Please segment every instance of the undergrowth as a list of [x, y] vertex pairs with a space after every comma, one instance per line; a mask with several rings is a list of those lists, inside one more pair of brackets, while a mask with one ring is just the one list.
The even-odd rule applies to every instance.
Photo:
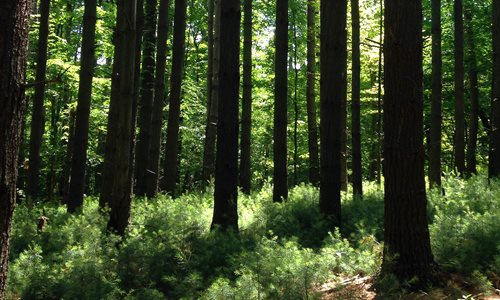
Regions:
[[[223, 299], [314, 299], [320, 297], [317, 287], [327, 282], [339, 282], [347, 277], [356, 275], [371, 276], [379, 272], [383, 243], [383, 193], [373, 185], [366, 185], [364, 199], [353, 199], [347, 193], [343, 195], [343, 232], [329, 228], [318, 211], [318, 189], [304, 185], [292, 188], [288, 202], [277, 204], [272, 202], [272, 187], [266, 184], [257, 194], [239, 196], [240, 234], [224, 234], [209, 231], [213, 206], [212, 190], [184, 195], [175, 200], [163, 195], [153, 200], [137, 198], [133, 201], [131, 222], [126, 237], [122, 240], [106, 231], [106, 220], [98, 211], [98, 200], [87, 197], [83, 214], [73, 216], [66, 213], [65, 208], [51, 203], [32, 208], [21, 205], [16, 209], [12, 235], [8, 295], [12, 299]], [[488, 185], [484, 177], [478, 176], [465, 181], [454, 178], [444, 181], [445, 196], [435, 190], [428, 193], [430, 230], [435, 259], [444, 269], [477, 278], [477, 284], [488, 286], [489, 274], [500, 274], [500, 186], [497, 181]], [[39, 234], [36, 228], [37, 218], [42, 215], [49, 218], [47, 227]]]

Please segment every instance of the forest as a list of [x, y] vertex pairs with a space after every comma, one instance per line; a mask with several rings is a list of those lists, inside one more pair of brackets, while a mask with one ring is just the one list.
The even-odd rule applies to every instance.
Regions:
[[470, 299], [500, 299], [500, 0], [0, 0], [0, 299]]

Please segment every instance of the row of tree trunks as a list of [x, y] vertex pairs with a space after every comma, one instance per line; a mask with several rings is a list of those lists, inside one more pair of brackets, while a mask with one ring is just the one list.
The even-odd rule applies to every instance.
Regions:
[[173, 44], [172, 70], [170, 82], [171, 86], [170, 91], [168, 121], [165, 155], [165, 159], [164, 190], [168, 193], [174, 196], [176, 191], [178, 170], [179, 137], [180, 117], [181, 91], [182, 73], [183, 75], [185, 48], [185, 38], [186, 16], [187, 4], [186, 0], [175, 0]]
[[28, 48], [28, 31], [32, 0], [2, 0], [0, 4], [0, 48], [0, 142], [0, 189], [0, 300], [6, 299], [6, 287], [9, 257], [9, 249], [12, 220], [16, 199], [17, 162], [21, 140], [21, 134], [26, 104], [25, 89], [25, 76]]
[[72, 149], [70, 185], [66, 201], [69, 212], [73, 212], [82, 207], [85, 187], [85, 173], [87, 157], [87, 152], [89, 132], [89, 122], [92, 94], [92, 84], [95, 61], [95, 35], [97, 0], [85, 0], [83, 24], [81, 62], [77, 109], [76, 113], [74, 137], [72, 145]]
[[163, 109], [165, 106], [165, 88], [166, 90], [165, 76], [167, 48], [167, 42], [169, 30], [169, 18], [170, 0], [160, 0], [158, 22], [158, 28], [156, 44], [157, 51], [156, 54], [156, 66], [155, 77], [154, 96], [153, 109], [151, 123], [151, 139], [149, 152], [148, 163], [147, 197], [152, 198], [157, 197], [159, 180], [160, 158], [161, 138], [162, 129]]
[[45, 122], [44, 100], [47, 62], [47, 51], [49, 28], [50, 0], [41, 0], [40, 7], [40, 17], [36, 64], [35, 89], [33, 98], [32, 115], [30, 138], [29, 161], [29, 172], [27, 193], [34, 201], [38, 197], [40, 190], [40, 170], [41, 166], [40, 155]]

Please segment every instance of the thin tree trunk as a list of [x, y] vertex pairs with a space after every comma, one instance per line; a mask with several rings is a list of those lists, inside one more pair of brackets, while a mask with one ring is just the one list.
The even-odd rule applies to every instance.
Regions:
[[159, 180], [160, 158], [161, 138], [162, 129], [163, 109], [165, 106], [165, 99], [166, 79], [165, 72], [166, 66], [167, 44], [169, 29], [169, 20], [170, 0], [160, 0], [158, 24], [158, 28], [156, 62], [155, 81], [154, 101], [153, 103], [151, 141], [149, 152], [148, 166], [149, 172], [147, 186], [147, 194], [148, 198], [153, 198], [157, 196]]
[[384, 49], [385, 63], [384, 141], [385, 215], [383, 274], [394, 274], [400, 282], [416, 279], [413, 284], [416, 288], [431, 282], [435, 266], [431, 250], [426, 209], [427, 200], [425, 187], [423, 133], [423, 97], [422, 40], [422, 0], [385, 0], [385, 45]]
[[463, 174], [465, 171], [465, 126], [464, 103], [464, 68], [463, 25], [463, 0], [454, 0], [454, 18], [455, 30], [454, 34], [455, 38], [454, 42], [455, 52], [455, 64], [454, 68], [455, 86], [455, 112], [454, 116], [455, 120], [454, 147], [455, 152], [454, 158], [456, 170], [459, 174]]
[[170, 99], [166, 144], [166, 158], [165, 191], [175, 197], [176, 186], [178, 174], [178, 157], [179, 153], [178, 148], [179, 139], [180, 109], [181, 95], [182, 75], [184, 66], [185, 44], [186, 13], [187, 5], [186, 0], [175, 0], [174, 31], [173, 40], [173, 51], [170, 95]]
[[320, 180], [319, 169], [318, 130], [316, 115], [316, 22], [317, 0], [308, 0], [307, 9], [307, 85], [306, 89], [307, 105], [308, 131], [309, 164], [309, 180], [311, 184], [318, 185]]
[[275, 80], [274, 84], [275, 94], [274, 121], [274, 158], [274, 175], [273, 198], [274, 202], [280, 202], [288, 198], [287, 157], [287, 105], [288, 91], [287, 64], [288, 42], [288, 0], [276, 0], [276, 20], [275, 43]]
[[26, 107], [25, 86], [25, 77], [28, 48], [28, 31], [32, 0], [2, 0], [0, 4], [0, 48], [0, 103], [0, 149], [0, 300], [6, 299], [6, 284], [7, 280], [12, 219], [16, 200], [17, 161], [19, 153], [19, 146], [21, 142], [21, 131]]
[[244, 13], [243, 30], [244, 34], [243, 47], [243, 87], [242, 108], [241, 131], [241, 146], [240, 169], [240, 185], [243, 193], [250, 194], [251, 190], [251, 138], [252, 116], [252, 71], [253, 67], [252, 62], [252, 18], [253, 14], [252, 5], [253, 0], [244, 0]]
[[298, 125], [299, 115], [298, 92], [298, 76], [299, 70], [297, 66], [298, 58], [298, 52], [297, 48], [298, 44], [297, 37], [297, 25], [296, 14], [295, 9], [292, 9], [292, 15], [293, 47], [293, 57], [290, 57], [292, 63], [292, 68], [294, 72], [294, 86], [293, 99], [294, 115], [293, 138], [294, 147], [293, 152], [293, 169], [294, 171], [293, 184], [297, 186], [298, 180], [298, 162], [299, 158], [298, 151]]
[[37, 49], [35, 89], [33, 100], [31, 128], [30, 138], [29, 169], [29, 173], [27, 194], [34, 200], [39, 196], [40, 185], [39, 181], [41, 164], [40, 153], [44, 129], [45, 120], [44, 103], [45, 84], [46, 78], [47, 50], [49, 26], [50, 0], [41, 0], [40, 11], [40, 19], [38, 43]]
[[74, 212], [82, 207], [85, 187], [85, 177], [87, 154], [89, 131], [89, 122], [92, 94], [92, 84], [95, 61], [95, 40], [96, 14], [97, 0], [85, 0], [85, 10], [83, 20], [83, 32], [80, 77], [74, 136], [74, 141], [72, 144], [72, 151], [70, 185], [66, 201], [69, 212]]
[[109, 206], [110, 212], [110, 218], [107, 227], [118, 234], [123, 235], [128, 224], [130, 215], [131, 195], [130, 157], [131, 153], [131, 148], [132, 107], [134, 95], [134, 75], [135, 71], [136, 19], [136, 0], [117, 0], [117, 16], [115, 38], [115, 48], [111, 94], [108, 122], [108, 129], [104, 162], [103, 179], [99, 204], [101, 208]]
[[136, 145], [135, 162], [135, 169], [136, 187], [135, 194], [138, 196], [144, 196], [147, 191], [147, 182], [152, 173], [148, 168], [149, 153], [151, 141], [152, 121], [152, 111], [155, 83], [155, 60], [156, 38], [157, 2], [157, 0], [145, 0], [145, 11], [143, 41], [141, 88], [140, 94], [138, 111], [139, 129], [139, 133]]
[[339, 1], [321, 0], [321, 69], [320, 98], [321, 108], [320, 112], [321, 116], [320, 131], [321, 158], [320, 209], [321, 213], [330, 218], [333, 226], [340, 227], [341, 223], [341, 170], [342, 110], [343, 87], [347, 81], [344, 66], [347, 59], [347, 33], [346, 29], [347, 9], [347, 1]]
[[360, 25], [359, 4], [359, 0], [351, 0], [352, 35], [352, 101], [351, 105], [352, 121], [352, 179], [354, 196], [362, 196], [362, 170], [361, 147], [361, 138], [360, 109], [361, 105], [360, 98], [360, 73], [361, 69], [360, 60]]
[[[347, 97], [348, 90], [347, 81], [347, 55], [346, 58], [342, 63], [343, 65], [343, 72], [346, 79], [343, 83], [342, 88], [342, 94], [341, 92], [342, 98], [341, 109], [342, 117], [341, 121], [342, 123], [341, 128], [342, 132], [341, 141], [341, 190], [347, 192], [348, 188], [348, 182], [347, 159], [348, 155], [347, 148]], [[347, 51], [347, 45], [346, 47], [346, 53]], [[346, 37], [347, 40], [347, 34]]]
[[69, 190], [70, 186], [71, 172], [72, 169], [71, 164], [73, 156], [73, 147], [75, 131], [75, 124], [76, 114], [75, 109], [71, 108], [69, 112], [68, 119], [69, 123], [68, 134], [68, 138], [66, 147], [66, 151], [64, 167], [64, 172], [62, 185], [62, 200], [63, 204], [67, 204]]
[[217, 129], [217, 143], [216, 160], [214, 206], [212, 229], [219, 227], [224, 230], [229, 229], [238, 231], [237, 197], [238, 171], [238, 121], [239, 99], [239, 82], [240, 18], [241, 12], [239, 0], [222, 0], [220, 5], [221, 15], [220, 39], [221, 43], [220, 54], [225, 63], [220, 65], [220, 78], [219, 93], [220, 97], [219, 108], [219, 123]]
[[432, 83], [431, 106], [430, 148], [429, 163], [429, 182], [431, 187], [437, 187], [441, 186], [441, 163], [442, 115], [442, 46], [441, 37], [442, 33], [441, 24], [441, 0], [432, 0]]
[[468, 51], [468, 70], [470, 98], [471, 104], [470, 109], [469, 132], [467, 142], [467, 173], [470, 175], [477, 173], [476, 164], [477, 164], [476, 155], [479, 120], [479, 100], [478, 77], [478, 71], [474, 38], [474, 31], [472, 21], [472, 16], [470, 10], [466, 10], [464, 13], [467, 47]]
[[384, 33], [384, 11], [383, 0], [379, 0], [380, 8], [379, 31], [379, 47], [378, 70], [378, 75], [377, 77], [378, 81], [377, 104], [377, 120], [376, 124], [377, 126], [376, 161], [376, 180], [379, 187], [381, 186], [382, 168], [382, 153], [381, 149], [382, 145], [382, 107], [383, 103], [382, 99], [383, 69], [383, 55]]
[[493, 83], [491, 107], [491, 122], [490, 145], [489, 178], [500, 177], [500, 0], [493, 0], [493, 75]]

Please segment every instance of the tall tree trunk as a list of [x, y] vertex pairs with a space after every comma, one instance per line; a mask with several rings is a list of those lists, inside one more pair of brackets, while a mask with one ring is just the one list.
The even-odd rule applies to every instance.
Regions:
[[298, 94], [298, 90], [299, 68], [297, 67], [298, 57], [298, 53], [297, 46], [298, 48], [297, 33], [297, 23], [296, 12], [293, 7], [291, 15], [292, 19], [293, 43], [293, 56], [290, 57], [291, 67], [290, 69], [293, 69], [294, 73], [293, 84], [293, 102], [294, 114], [293, 137], [293, 142], [294, 146], [293, 153], [293, 171], [294, 169], [293, 185], [297, 185], [298, 181], [298, 163], [299, 158], [298, 149], [298, 129], [299, 113]]
[[147, 191], [147, 182], [152, 173], [148, 169], [149, 151], [151, 142], [152, 120], [152, 111], [155, 83], [155, 59], [156, 37], [157, 0], [145, 0], [145, 10], [143, 42], [141, 87], [138, 110], [139, 128], [139, 133], [136, 145], [135, 162], [135, 169], [136, 187], [135, 194], [139, 196], [144, 196]]
[[208, 62], [207, 95], [207, 121], [205, 133], [202, 178], [204, 183], [208, 183], [214, 174], [215, 168], [215, 155], [216, 137], [217, 131], [218, 101], [215, 82], [218, 82], [216, 76], [218, 76], [219, 60], [219, 48], [220, 42], [219, 38], [220, 24], [220, 1], [216, 0], [209, 0], [209, 14], [208, 25], [209, 29]]
[[468, 70], [469, 84], [470, 102], [471, 100], [470, 112], [469, 131], [467, 143], [467, 173], [470, 175], [477, 173], [476, 165], [477, 163], [476, 156], [479, 116], [479, 100], [478, 77], [478, 71], [474, 38], [474, 31], [472, 21], [472, 17], [470, 9], [466, 9], [464, 13], [467, 48], [468, 52]]
[[[348, 155], [347, 146], [347, 96], [348, 92], [347, 79], [347, 55], [346, 58], [342, 63], [343, 65], [343, 72], [346, 79], [343, 83], [342, 88], [342, 94], [341, 92], [342, 97], [341, 110], [342, 116], [341, 123], [342, 121], [341, 128], [342, 132], [341, 141], [341, 190], [347, 192], [348, 188], [348, 182], [347, 159]], [[346, 53], [347, 51], [347, 45], [346, 47]], [[347, 40], [347, 34], [346, 37]]]
[[311, 184], [318, 185], [320, 180], [319, 169], [319, 161], [318, 138], [316, 112], [316, 22], [317, 0], [308, 0], [307, 7], [307, 85], [306, 89], [307, 105], [308, 133], [309, 165], [309, 180]]
[[220, 97], [219, 112], [220, 117], [217, 132], [216, 170], [215, 177], [214, 210], [212, 224], [212, 229], [218, 226], [223, 230], [228, 229], [238, 230], [237, 198], [238, 170], [238, 128], [239, 92], [239, 80], [240, 18], [241, 12], [239, 0], [221, 0], [220, 8], [221, 12], [221, 16], [220, 39], [221, 43], [220, 54], [224, 59], [225, 63], [220, 65], [220, 78], [219, 93]]
[[240, 185], [243, 193], [250, 194], [251, 190], [251, 138], [252, 116], [252, 71], [253, 67], [252, 62], [252, 18], [253, 14], [252, 5], [253, 0], [244, 0], [244, 13], [243, 30], [244, 34], [243, 47], [243, 89], [242, 108], [241, 131], [241, 146], [240, 169]]
[[115, 51], [113, 65], [112, 82], [105, 156], [104, 160], [103, 181], [99, 203], [101, 208], [109, 205], [110, 211], [110, 218], [107, 227], [118, 234], [123, 235], [128, 224], [130, 214], [131, 194], [130, 157], [132, 117], [132, 107], [134, 95], [134, 83], [136, 32], [136, 0], [117, 0], [117, 15], [115, 37]]
[[287, 105], [288, 91], [287, 64], [288, 42], [288, 0], [276, 0], [276, 20], [275, 43], [275, 79], [274, 86], [275, 92], [274, 123], [274, 146], [273, 150], [274, 154], [274, 172], [273, 201], [280, 202], [284, 199], [288, 199], [287, 156]]
[[492, 91], [491, 116], [490, 150], [489, 173], [489, 177], [491, 178], [500, 176], [500, 0], [493, 0], [493, 75], [493, 87]]
[[187, 4], [186, 0], [175, 0], [175, 7], [174, 25], [173, 46], [172, 69], [170, 82], [171, 86], [170, 91], [168, 122], [166, 144], [166, 158], [165, 191], [173, 196], [175, 195], [178, 172], [178, 149], [179, 135], [180, 113], [181, 89], [185, 50], [185, 40], [186, 14]]
[[166, 80], [165, 72], [166, 66], [167, 44], [169, 29], [169, 20], [170, 0], [160, 0], [159, 10], [157, 44], [154, 98], [152, 115], [151, 142], [149, 151], [148, 166], [150, 173], [148, 176], [147, 189], [147, 194], [148, 198], [152, 198], [156, 197], [158, 191], [160, 160], [161, 137], [162, 129], [163, 109], [165, 106], [165, 91], [166, 87], [165, 78]]
[[320, 128], [321, 161], [320, 210], [323, 214], [331, 219], [333, 227], [341, 227], [341, 168], [342, 110], [343, 87], [347, 79], [344, 68], [347, 57], [347, 33], [346, 29], [347, 9], [347, 1], [343, 0], [332, 1], [328, 0], [322, 0], [320, 9], [321, 23], [321, 58], [320, 105], [320, 115], [321, 119]]
[[442, 34], [441, 23], [441, 0], [432, 0], [432, 83], [431, 106], [430, 148], [429, 163], [429, 181], [431, 187], [437, 186], [441, 186], [441, 163], [442, 115], [442, 45], [441, 38]]
[[454, 147], [455, 151], [454, 156], [454, 162], [456, 170], [459, 174], [463, 174], [465, 171], [465, 126], [464, 103], [464, 50], [463, 43], [464, 45], [463, 36], [464, 31], [463, 28], [463, 0], [454, 0], [454, 19], [455, 29], [454, 34], [455, 38], [454, 43], [455, 55], [454, 78], [455, 76], [455, 112], [454, 116], [455, 120]]
[[378, 82], [377, 103], [377, 119], [376, 123], [377, 131], [376, 154], [376, 180], [379, 187], [381, 186], [382, 168], [382, 153], [381, 149], [382, 145], [382, 107], [383, 103], [382, 99], [382, 95], [383, 73], [382, 75], [383, 67], [383, 56], [384, 34], [384, 4], [383, 0], [379, 0], [380, 6], [379, 33], [379, 46], [378, 69], [378, 73], [377, 78]]
[[424, 283], [431, 279], [435, 265], [431, 251], [426, 211], [426, 195], [424, 173], [423, 120], [422, 20], [422, 0], [385, 0], [385, 45], [384, 49], [385, 63], [384, 140], [385, 216], [385, 235], [384, 258], [382, 268], [383, 273], [395, 275], [401, 282], [415, 278], [417, 279], [416, 285]]
[[351, 104], [352, 124], [352, 179], [354, 196], [362, 196], [362, 170], [361, 147], [361, 137], [360, 110], [361, 106], [360, 97], [360, 73], [361, 69], [360, 60], [360, 25], [359, 0], [351, 0], [352, 37], [352, 102]]
[[72, 145], [72, 152], [70, 184], [66, 201], [69, 212], [74, 212], [82, 207], [85, 187], [85, 176], [89, 131], [89, 122], [92, 94], [92, 84], [95, 61], [95, 40], [96, 14], [97, 0], [85, 0], [85, 10], [83, 20], [83, 32], [80, 75], [80, 80], [79, 85], [74, 137], [74, 141]]
[[12, 220], [16, 199], [17, 162], [21, 140], [21, 130], [23, 122], [26, 104], [25, 91], [25, 76], [28, 47], [28, 30], [32, 0], [3, 0], [0, 4], [0, 48], [0, 103], [0, 149], [0, 300], [6, 299], [6, 284], [8, 271], [9, 253]]
[[39, 187], [40, 169], [40, 153], [45, 123], [44, 98], [46, 76], [47, 50], [49, 26], [50, 0], [41, 0], [40, 11], [40, 19], [38, 43], [37, 49], [35, 89], [33, 100], [31, 128], [30, 138], [29, 169], [28, 186], [27, 193], [31, 198], [36, 199], [39, 195], [40, 185]]

